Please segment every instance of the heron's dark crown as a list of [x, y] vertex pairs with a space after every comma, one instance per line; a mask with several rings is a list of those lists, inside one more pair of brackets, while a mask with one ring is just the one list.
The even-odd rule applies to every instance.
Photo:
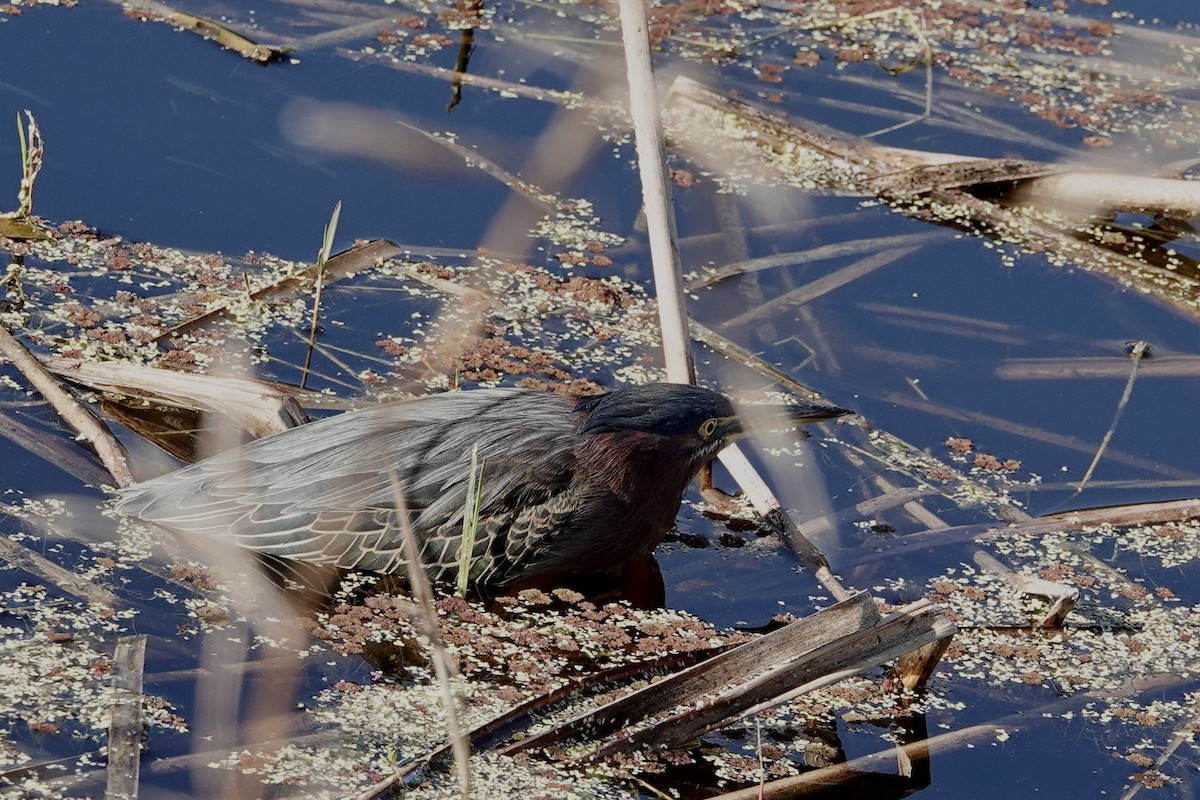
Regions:
[[735, 410], [730, 400], [721, 394], [698, 386], [683, 384], [658, 383], [624, 387], [603, 395], [583, 399], [575, 407], [576, 412], [587, 412], [588, 416], [579, 429], [582, 434], [595, 434], [624, 431], [652, 433], [668, 436], [694, 434], [706, 420], [731, 418], [735, 416]]

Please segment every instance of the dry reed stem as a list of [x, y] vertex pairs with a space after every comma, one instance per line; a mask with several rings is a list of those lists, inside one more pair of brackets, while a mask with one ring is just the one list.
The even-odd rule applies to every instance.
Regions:
[[[1013, 359], [1000, 361], [995, 369], [996, 377], [1007, 380], [1110, 379], [1128, 376], [1130, 369], [1128, 358], [1106, 357], [1081, 357]], [[1139, 378], [1171, 378], [1200, 376], [1200, 357], [1188, 355], [1160, 355], [1156, 353], [1154, 358], [1140, 363], [1138, 370]]]
[[58, 382], [6, 328], [0, 327], [0, 354], [22, 373], [52, 406], [61, 417], [93, 447], [118, 486], [123, 487], [134, 483], [134, 477], [131, 470], [129, 454], [101, 421], [67, 391]]
[[[1200, 727], [1200, 711], [1197, 707], [1197, 703], [1193, 696], [1192, 704], [1193, 709], [1197, 709], [1187, 720], [1177, 726], [1170, 741], [1155, 760], [1154, 766], [1149, 769], [1166, 773], [1165, 766], [1182, 746], [1195, 744], [1195, 731]], [[1135, 780], [1131, 782], [1119, 800], [1132, 800], [1143, 790], [1147, 788], [1147, 784]], [[1179, 763], [1191, 769], [1194, 762], [1190, 755], [1185, 755], [1179, 759]]]
[[1001, 578], [1023, 594], [1043, 597], [1051, 601], [1050, 607], [1036, 624], [1038, 628], [1061, 628], [1079, 597], [1079, 589], [1065, 584], [1036, 577], [1024, 575], [1016, 572], [986, 552], [976, 551], [973, 555], [973, 560], [980, 568]]
[[396, 522], [401, 532], [418, 625], [429, 642], [430, 652], [442, 698], [448, 736], [454, 757], [461, 795], [465, 800], [471, 793], [470, 750], [468, 732], [462, 724], [461, 700], [451, 684], [456, 672], [450, 660], [440, 634], [432, 587], [422, 565], [420, 547], [408, 517], [408, 512], [402, 488], [394, 471], [389, 471], [388, 476], [394, 493]]
[[1096, 467], [1106, 451], [1122, 415], [1129, 401], [1142, 358], [1149, 355], [1150, 346], [1142, 341], [1131, 342], [1130, 356], [1132, 360], [1127, 381], [1114, 413], [1113, 419], [1083, 477], [1079, 482], [1074, 493], [1076, 495], [1082, 492], [1090, 480]]
[[78, 576], [73, 572], [49, 560], [40, 554], [12, 540], [8, 536], [0, 535], [0, 557], [9, 564], [39, 578], [69, 594], [87, 600], [88, 602], [113, 608], [119, 606], [119, 599], [115, 594], [106, 589]]
[[[658, 310], [668, 380], [681, 383], [695, 383], [695, 374], [672, 195], [670, 191], [661, 115], [652, 70], [645, 9], [640, 0], [619, 0], [629, 87], [644, 205], [650, 243]], [[749, 496], [757, 511], [785, 534], [785, 539], [827, 590], [840, 601], [853, 594], [839, 583], [821, 552], [801, 534], [794, 520], [784, 511], [766, 483], [734, 444], [720, 454], [722, 462]]]
[[376, 37], [379, 31], [402, 23], [403, 16], [399, 15], [391, 15], [378, 17], [309, 36], [289, 39], [286, 43], [294, 54], [311, 52], [357, 40]]
[[802, 385], [787, 373], [712, 329], [695, 320], [690, 320], [689, 327], [692, 337], [710, 349], [727, 357], [732, 361], [743, 365], [801, 397], [818, 400], [819, 395], [814, 391]]
[[[625, 112], [617, 104], [593, 99], [584, 94], [538, 87], [488, 76], [458, 73], [453, 70], [418, 62], [399, 59], [389, 59], [382, 61], [375, 60], [373, 63], [390, 68], [450, 82], [459, 81], [465, 86], [474, 86], [541, 102], [553, 103], [568, 109], [580, 108], [619, 117]], [[361, 52], [349, 50], [337, 50], [338, 54], [351, 60], [360, 61], [365, 58]]]
[[785, 308], [803, 305], [896, 262], [918, 251], [919, 247], [898, 247], [874, 254], [814, 280], [807, 284], [787, 292], [722, 322], [720, 327], [731, 328], [752, 325], [762, 317], [780, 312]]
[[0, 214], [0, 216], [18, 219], [26, 219], [32, 215], [32, 195], [35, 182], [44, 162], [44, 142], [32, 112], [25, 109], [28, 125], [24, 129], [20, 124], [20, 115], [17, 116], [18, 130], [21, 135], [23, 162], [23, 172], [18, 194], [18, 211]]
[[[732, 650], [736, 645], [722, 645], [700, 650], [671, 652], [646, 661], [612, 667], [590, 674], [568, 679], [564, 685], [532, 698], [471, 729], [469, 733], [471, 747], [477, 751], [495, 751], [518, 735], [541, 723], [547, 716], [583, 698], [612, 692], [615, 687], [641, 680], [651, 680], [654, 676], [674, 674]], [[386, 779], [390, 787], [402, 779], [408, 785], [419, 782], [427, 766], [440, 760], [450, 753], [451, 745], [446, 744], [411, 761], [395, 775]], [[360, 796], [357, 800], [372, 800], [381, 794], [375, 786], [371, 791]]]
[[722, 464], [736, 480], [755, 509], [765, 521], [777, 529], [789, 547], [804, 563], [806, 567], [836, 600], [841, 601], [853, 596], [854, 592], [844, 587], [832, 572], [829, 562], [820, 550], [803, 532], [801, 527], [787, 510], [783, 509], [777, 498], [741, 451], [736, 443], [723, 450], [718, 456]]
[[143, 699], [142, 690], [147, 635], [124, 636], [118, 641], [114, 655], [114, 670], [112, 681], [114, 696], [110, 711], [111, 719], [108, 736], [108, 761], [105, 800], [136, 800], [138, 794], [143, 726], [141, 711]]
[[926, 245], [941, 238], [937, 232], [930, 231], [914, 234], [904, 234], [861, 239], [820, 246], [800, 251], [781, 253], [736, 261], [714, 269], [708, 269], [686, 284], [686, 290], [692, 292], [712, 286], [727, 279], [760, 271], [820, 262], [853, 255], [872, 254], [919, 245]]
[[[807, 656], [818, 647], [833, 645], [844, 638], [872, 628], [881, 621], [872, 597], [861, 591], [844, 601], [719, 654], [609, 702], [598, 708], [575, 716], [539, 734], [518, 740], [499, 751], [507, 755], [551, 746], [568, 740], [582, 738], [596, 741], [615, 734], [618, 742], [627, 738], [630, 727], [652, 716], [682, 706], [699, 706], [701, 715], [717, 691], [736, 691], [747, 679]], [[735, 702], [724, 713], [738, 710]], [[656, 730], [664, 720], [658, 719], [653, 726]], [[642, 728], [639, 736], [651, 732]], [[600, 750], [609, 750], [611, 743]]]
[[[922, 505], [918, 499], [912, 499], [901, 504], [904, 511], [915, 520], [929, 529], [942, 529], [950, 527], [945, 521]], [[881, 474], [875, 474], [869, 479], [884, 496], [891, 496], [901, 489]], [[856, 467], [863, 474], [867, 474], [865, 462], [855, 452], [847, 451], [843, 455], [851, 465]]]
[[[353, 247], [329, 258], [324, 269], [324, 280], [327, 285], [371, 266], [381, 261], [405, 254], [400, 246], [387, 240], [378, 239], [361, 246]], [[309, 280], [315, 280], [319, 271], [316, 265], [254, 290], [248, 295], [251, 302], [278, 295], [297, 294], [304, 289]], [[156, 343], [167, 341], [224, 318], [240, 304], [240, 299], [233, 299], [174, 326], [155, 338]]]
[[93, 454], [74, 443], [45, 430], [33, 428], [5, 413], [0, 412], [0, 435], [16, 445], [52, 464], [85, 484], [99, 487], [112, 479], [110, 473], [102, 467]]
[[[1040, 204], [1053, 208], [1107, 209], [1153, 213], [1173, 213], [1189, 217], [1200, 216], [1200, 187], [1193, 181], [1098, 170], [1076, 169], [1058, 165], [1010, 159], [990, 159], [861, 143], [857, 145], [869, 157], [910, 171], [913, 180], [912, 191], [969, 187], [981, 182], [1020, 181], [1015, 197], [1021, 202]], [[907, 180], [900, 173], [885, 176], [890, 186], [898, 179]]]
[[[972, 423], [1038, 442], [1085, 454], [1092, 454], [1096, 451], [1093, 446], [1074, 437], [987, 414], [921, 399], [905, 393], [889, 391], [875, 394], [877, 400], [930, 414], [939, 418]], [[1158, 461], [1115, 450], [1107, 453], [1110, 460], [1170, 478], [1185, 480], [1198, 480], [1200, 476], [1193, 472], [1164, 465]]]
[[[1043, 719], [1055, 718], [1101, 700], [1124, 698], [1132, 699], [1144, 694], [1157, 694], [1185, 683], [1187, 678], [1172, 674], [1135, 679], [1111, 691], [1084, 692], [1031, 709], [1021, 711], [981, 724], [960, 729], [899, 746], [911, 761], [926, 761], [936, 752], [949, 752], [994, 739], [1001, 730], [1006, 734], [1023, 730]], [[896, 750], [894, 746], [846, 762], [770, 782], [764, 788], [762, 796], [766, 800], [791, 800], [795, 798], [828, 795], [831, 789], [859, 774], [881, 772], [896, 763]], [[718, 795], [710, 800], [757, 800], [760, 794], [757, 786]]]
[[308, 418], [295, 399], [297, 393], [283, 385], [247, 377], [193, 373], [115, 362], [91, 362], [50, 356], [43, 362], [48, 370], [70, 381], [95, 389], [134, 397], [163, 405], [198, 411], [220, 413], [257, 439], [306, 423]]
[[206, 40], [214, 41], [221, 46], [258, 63], [264, 65], [281, 58], [288, 52], [289, 48], [261, 44], [238, 32], [212, 19], [172, 8], [155, 0], [111, 0], [123, 7], [151, 15], [179, 29], [192, 31]]
[[901, 552], [914, 552], [923, 547], [955, 544], [972, 541], [980, 542], [1003, 536], [1036, 536], [1065, 531], [1074, 531], [1099, 525], [1130, 526], [1183, 522], [1200, 518], [1200, 498], [1073, 511], [1016, 521], [1004, 525], [985, 523], [958, 526], [936, 530], [927, 530], [883, 540], [873, 540], [863, 548], [843, 553], [839, 564], [844, 568], [871, 563], [889, 558]]
[[[927, 600], [921, 600], [896, 610], [872, 625], [839, 633], [835, 639], [781, 663], [770, 662], [767, 671], [706, 698], [700, 706], [658, 721], [651, 727], [626, 733], [577, 760], [592, 761], [644, 746], [674, 748], [684, 747], [706, 733], [724, 726], [730, 722], [762, 711], [868, 670], [936, 642], [949, 639], [957, 630], [956, 626]], [[819, 623], [823, 611], [805, 619]], [[933, 669], [926, 665], [925, 676]]]
[[668, 380], [680, 383], [695, 383], [695, 371], [688, 330], [688, 319], [681, 277], [682, 273], [672, 194], [671, 195], [661, 114], [652, 69], [645, 7], [640, 0], [619, 0], [622, 35], [624, 43], [630, 99], [630, 110], [634, 124], [638, 165], [649, 237], [658, 310]]

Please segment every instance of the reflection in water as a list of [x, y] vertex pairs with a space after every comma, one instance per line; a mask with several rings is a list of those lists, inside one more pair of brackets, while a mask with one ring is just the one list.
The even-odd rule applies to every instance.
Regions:
[[1077, 238], [1090, 240], [1099, 245], [1118, 254], [1142, 260], [1158, 269], [1166, 269], [1192, 280], [1200, 279], [1200, 262], [1170, 246], [1181, 238], [1194, 237], [1197, 231], [1188, 221], [1171, 217], [1157, 216], [1148, 227], [1137, 227], [1122, 221], [1122, 217], [1113, 216], [1097, 222], [1084, 232], [1077, 234]]
[[[463, 29], [461, 33], [460, 45], [454, 68], [454, 78], [452, 82], [452, 93], [451, 100], [447, 107], [447, 112], [451, 112], [460, 104], [462, 97], [463, 76], [467, 73], [471, 56], [474, 50], [475, 44], [474, 29]], [[479, 3], [474, 4], [477, 8]]]
[[[820, 722], [810, 721], [789, 740], [766, 736], [766, 729], [738, 728], [721, 732], [716, 738], [726, 751], [745, 755], [733, 757], [745, 760], [743, 777], [766, 772], [762, 797], [827, 798], [834, 800], [884, 800], [908, 797], [932, 785], [931, 748], [922, 744], [928, 737], [928, 723], [924, 713], [893, 717], [884, 726], [897, 745], [896, 750], [848, 760], [835, 714]], [[721, 757], [716, 750], [702, 744], [701, 749], [709, 757], [670, 767], [649, 781], [661, 792], [689, 800], [712, 796], [712, 786], [720, 780]], [[784, 752], [789, 752], [794, 766], [802, 770], [798, 775], [772, 779], [772, 766], [778, 768]], [[752, 786], [730, 795], [739, 798], [758, 798], [759, 787]]]
[[184, 463], [191, 463], [197, 460], [200, 448], [199, 439], [203, 430], [200, 413], [192, 410], [169, 408], [134, 402], [123, 402], [115, 398], [106, 398], [100, 405], [106, 415]]

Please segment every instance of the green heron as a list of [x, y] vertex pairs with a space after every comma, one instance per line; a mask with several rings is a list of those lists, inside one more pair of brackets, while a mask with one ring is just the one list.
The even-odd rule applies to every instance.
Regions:
[[[426, 571], [435, 580], [450, 583], [457, 577], [469, 492], [478, 485], [478, 518], [468, 577], [476, 587], [502, 587], [545, 575], [615, 571], [653, 551], [673, 525], [687, 486], [702, 466], [747, 432], [728, 397], [693, 385], [659, 383], [621, 388], [603, 395], [579, 398], [512, 388], [485, 389], [439, 394], [342, 414], [273, 435], [123, 490], [119, 510], [181, 532], [219, 536], [269, 556], [352, 569], [404, 574], [403, 544], [396, 516], [397, 490], [403, 493]], [[783, 409], [792, 422], [824, 421], [850, 412], [827, 404], [803, 403]], [[479, 466], [472, 475], [473, 452]]]

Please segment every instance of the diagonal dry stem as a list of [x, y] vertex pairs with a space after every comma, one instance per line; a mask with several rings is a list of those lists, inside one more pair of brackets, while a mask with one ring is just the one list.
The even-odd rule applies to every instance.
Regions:
[[7, 329], [0, 327], [0, 355], [17, 368], [54, 408], [59, 415], [89, 444], [94, 448], [118, 486], [125, 486], [134, 482], [129, 454], [100, 420], [63, 387], [46, 369]]
[[396, 524], [401, 532], [411, 591], [416, 607], [418, 625], [428, 640], [436, 675], [442, 695], [448, 735], [454, 756], [461, 795], [464, 799], [469, 797], [471, 789], [470, 762], [470, 748], [467, 730], [462, 721], [462, 702], [452, 684], [456, 674], [440, 634], [432, 587], [422, 565], [420, 547], [410, 522], [402, 487], [394, 471], [389, 471], [388, 475], [395, 499]]
[[1148, 355], [1151, 347], [1145, 342], [1141, 341], [1130, 342], [1131, 347], [1130, 354], [1132, 361], [1128, 378], [1121, 397], [1118, 402], [1112, 421], [1095, 454], [1085, 474], [1076, 487], [1075, 495], [1081, 493], [1090, 480], [1096, 467], [1106, 451], [1107, 447], [1113, 436], [1125, 408], [1128, 404], [1142, 358]]

